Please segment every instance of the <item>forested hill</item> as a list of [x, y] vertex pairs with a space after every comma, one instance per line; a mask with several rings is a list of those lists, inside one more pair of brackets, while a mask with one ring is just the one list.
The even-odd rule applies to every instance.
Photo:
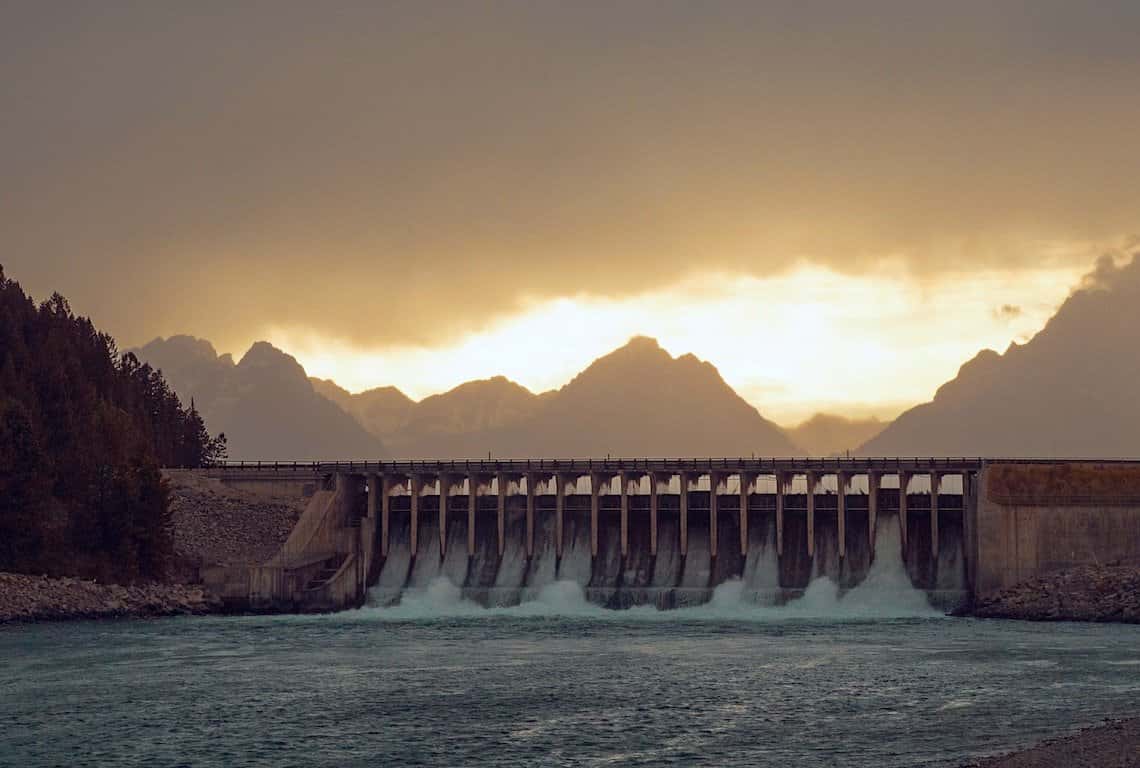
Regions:
[[196, 410], [183, 406], [158, 372], [129, 355], [119, 355], [113, 338], [97, 330], [89, 319], [75, 316], [64, 298], [57, 294], [37, 306], [16, 281], [7, 279], [0, 266], [0, 570], [93, 576], [106, 579], [162, 578], [172, 553], [166, 492], [159, 466], [199, 466], [224, 453], [224, 438], [212, 439]]

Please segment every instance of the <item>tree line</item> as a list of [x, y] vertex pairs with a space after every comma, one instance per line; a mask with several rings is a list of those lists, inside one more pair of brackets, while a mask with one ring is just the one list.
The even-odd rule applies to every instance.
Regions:
[[106, 580], [162, 579], [174, 557], [167, 488], [159, 469], [164, 466], [200, 467], [225, 457], [225, 435], [212, 437], [192, 403], [185, 408], [159, 372], [130, 354], [120, 354], [112, 337], [97, 330], [89, 318], [75, 316], [65, 298], [57, 293], [38, 305], [0, 268], [0, 570], [97, 577]]

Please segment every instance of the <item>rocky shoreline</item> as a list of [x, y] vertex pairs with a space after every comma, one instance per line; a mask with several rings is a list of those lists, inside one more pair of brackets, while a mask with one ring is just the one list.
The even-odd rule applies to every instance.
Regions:
[[201, 615], [221, 612], [222, 604], [198, 586], [191, 585], [150, 583], [130, 586], [108, 585], [76, 578], [52, 578], [0, 572], [0, 624], [89, 619], [130, 618], [148, 618], [181, 615]]
[[1115, 564], [1081, 566], [1053, 573], [1023, 582], [1007, 589], [977, 598], [973, 605], [959, 614], [978, 617], [1038, 621], [1072, 621], [1140, 623], [1140, 566]]
[[1086, 728], [1072, 735], [1049, 740], [1030, 748], [973, 762], [964, 768], [1140, 768], [1140, 717], [1125, 720], [1117, 720]]

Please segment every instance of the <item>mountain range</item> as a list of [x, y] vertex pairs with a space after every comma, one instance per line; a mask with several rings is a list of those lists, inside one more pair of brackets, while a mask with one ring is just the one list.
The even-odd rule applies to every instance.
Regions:
[[1105, 258], [1033, 339], [999, 353], [986, 349], [962, 366], [957, 377], [941, 386], [932, 401], [910, 409], [892, 423], [821, 414], [790, 430], [781, 429], [733, 391], [712, 365], [689, 354], [674, 358], [653, 340], [641, 336], [597, 360], [560, 389], [537, 394], [503, 377], [472, 381], [417, 402], [391, 386], [353, 394], [329, 380], [309, 379], [296, 359], [260, 341], [236, 365], [229, 355], [218, 355], [209, 342], [186, 336], [157, 339], [135, 353], [161, 370], [184, 401], [192, 397], [212, 430], [226, 432], [232, 459], [315, 458], [658, 455], [671, 456], [825, 455], [848, 451], [862, 455], [1140, 456], [1140, 355], [1134, 337], [1140, 325], [1140, 258], [1119, 267]]

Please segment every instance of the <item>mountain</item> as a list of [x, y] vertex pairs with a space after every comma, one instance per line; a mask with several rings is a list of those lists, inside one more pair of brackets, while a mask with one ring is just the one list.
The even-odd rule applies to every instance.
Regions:
[[812, 456], [826, 456], [841, 455], [848, 450], [853, 451], [883, 430], [888, 424], [876, 418], [850, 419], [838, 415], [818, 413], [796, 427], [785, 430], [789, 438], [806, 453]]
[[376, 458], [387, 455], [380, 440], [372, 435], [338, 405], [317, 393], [298, 361], [264, 341], [254, 344], [236, 365], [230, 355], [218, 355], [209, 341], [176, 335], [168, 339], [159, 338], [134, 351], [138, 358], [161, 370], [171, 386], [185, 402], [192, 399], [211, 430], [225, 432], [231, 460], [283, 460]]
[[183, 336], [150, 343], [137, 354], [162, 370], [183, 398], [193, 398], [212, 429], [226, 431], [232, 458], [374, 458], [385, 454], [405, 458], [450, 457], [460, 458], [549, 456], [654, 455], [744, 456], [801, 454], [783, 432], [732, 391], [712, 365], [688, 354], [674, 359], [652, 339], [640, 338], [599, 359], [558, 391], [536, 394], [502, 376], [470, 382], [415, 403], [394, 387], [383, 387], [353, 395], [329, 380], [309, 379], [295, 359], [265, 343], [256, 343], [239, 363], [218, 354], [208, 342]]
[[1037, 335], [1024, 345], [1012, 344], [1003, 355], [987, 349], [962, 366], [956, 378], [941, 386], [932, 401], [909, 410], [858, 450], [865, 455], [976, 455], [1034, 457], [1140, 457], [1140, 349], [1135, 340], [1140, 323], [1140, 253], [1128, 263], [1117, 267], [1110, 258], [1104, 258]]
[[385, 438], [392, 450], [402, 457], [448, 456], [478, 458], [489, 454], [500, 457], [672, 456], [716, 456], [789, 455], [797, 452], [789, 439], [726, 384], [712, 365], [688, 354], [674, 359], [652, 339], [640, 337], [596, 361], [560, 390], [537, 395], [501, 377], [467, 384], [416, 404], [406, 426]]
[[391, 386], [375, 388], [361, 393], [353, 394], [344, 389], [331, 380], [315, 378], [309, 378], [315, 391], [336, 404], [355, 418], [371, 434], [382, 437], [399, 429], [406, 424], [416, 402], [395, 387]]

